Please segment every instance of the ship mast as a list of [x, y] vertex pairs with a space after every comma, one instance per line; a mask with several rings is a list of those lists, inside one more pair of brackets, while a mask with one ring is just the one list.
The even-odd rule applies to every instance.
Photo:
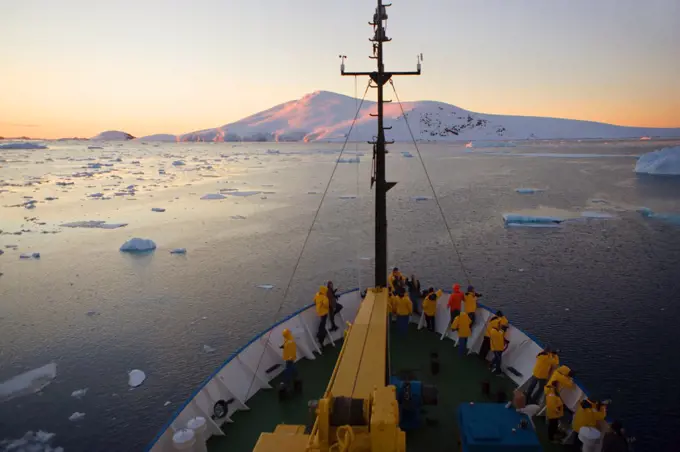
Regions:
[[392, 127], [384, 127], [384, 118], [383, 103], [392, 101], [384, 101], [384, 86], [394, 75], [421, 75], [421, 55], [418, 56], [417, 70], [412, 72], [386, 72], [383, 63], [383, 43], [391, 41], [386, 35], [386, 28], [388, 16], [385, 9], [392, 4], [382, 4], [382, 0], [377, 0], [376, 12], [373, 17], [373, 21], [368, 23], [373, 27], [374, 37], [369, 39], [373, 44], [373, 56], [368, 57], [377, 60], [377, 70], [372, 72], [345, 72], [345, 56], [341, 54], [341, 76], [369, 76], [377, 90], [377, 116], [377, 124], [378, 132], [374, 140], [369, 142], [373, 147], [374, 171], [371, 178], [371, 186], [375, 185], [375, 287], [387, 287], [387, 229], [386, 196], [388, 190], [394, 186], [397, 182], [387, 182], [385, 167], [386, 145], [395, 141], [386, 142], [384, 130]]

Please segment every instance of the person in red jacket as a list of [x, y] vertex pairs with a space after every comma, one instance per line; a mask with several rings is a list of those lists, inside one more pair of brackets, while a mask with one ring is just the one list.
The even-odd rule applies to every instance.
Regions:
[[464, 298], [464, 294], [460, 291], [460, 285], [457, 283], [453, 285], [453, 291], [449, 297], [448, 304], [449, 309], [451, 314], [450, 319], [449, 326], [456, 317], [460, 314], [461, 310], [461, 305]]

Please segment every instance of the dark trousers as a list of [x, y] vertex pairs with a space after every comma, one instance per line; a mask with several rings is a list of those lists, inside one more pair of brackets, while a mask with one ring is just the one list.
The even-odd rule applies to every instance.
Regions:
[[285, 366], [285, 368], [283, 374], [283, 380], [286, 385], [289, 386], [292, 382], [296, 374], [296, 369], [295, 362], [293, 361], [286, 361]]
[[543, 394], [544, 387], [547, 383], [547, 379], [539, 379], [532, 375], [529, 381], [526, 392], [526, 401], [528, 405], [533, 402], [537, 403], [540, 399]]
[[490, 350], [490, 338], [486, 335], [483, 340], [479, 354], [480, 357], [485, 360]]
[[333, 329], [337, 329], [337, 326], [335, 322], [335, 315], [339, 313], [343, 308], [341, 304], [336, 301], [331, 308], [330, 313], [329, 311], [331, 328]]
[[560, 419], [557, 418], [553, 419], [548, 419], [548, 439], [552, 441], [555, 437], [555, 435], [558, 430], [559, 420]]
[[426, 314], [425, 313], [425, 318], [427, 329], [433, 332], [435, 331], [435, 316], [430, 316]]
[[470, 328], [472, 328], [475, 322], [475, 312], [470, 312], [472, 313], [468, 313], [468, 315], [471, 321]]
[[459, 336], [459, 345], [458, 343], [459, 349], [459, 353], [462, 357], [465, 353], [467, 348], [467, 344], [468, 338], [460, 338]]
[[454, 310], [451, 310], [450, 313], [449, 327], [450, 327], [456, 317], [460, 314], [460, 310], [456, 310], [458, 309]]
[[322, 345], [323, 347], [323, 343], [326, 337], [326, 331], [325, 327], [328, 316], [326, 313], [326, 315], [320, 316], [320, 321], [317, 332], [316, 337], [321, 347]]
[[493, 352], [494, 356], [493, 359], [491, 363], [492, 370], [497, 373], [501, 373], [502, 351], [495, 351]]
[[400, 333], [405, 334], [406, 334], [408, 330], [409, 316], [407, 315], [403, 316], [401, 315], [397, 315], [397, 328]]

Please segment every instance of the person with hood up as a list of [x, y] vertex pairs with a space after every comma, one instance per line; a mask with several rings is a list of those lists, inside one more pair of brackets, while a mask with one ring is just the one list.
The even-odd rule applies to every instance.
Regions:
[[397, 294], [396, 304], [397, 326], [399, 332], [406, 334], [408, 329], [408, 325], [410, 317], [413, 311], [413, 307], [412, 303], [410, 299], [403, 288], [399, 288]]
[[424, 312], [427, 328], [427, 329], [433, 332], [435, 331], [435, 319], [437, 308], [437, 302], [443, 293], [441, 289], [434, 293], [434, 288], [429, 288], [428, 293], [423, 302], [423, 314]]
[[450, 313], [450, 322], [451, 324], [461, 311], [461, 307], [464, 296], [460, 289], [460, 284], [457, 283], [452, 286], [453, 291], [449, 297], [447, 305], [449, 309]]
[[471, 334], [471, 321], [468, 314], [465, 312], [460, 312], [458, 316], [454, 320], [451, 326], [451, 329], [458, 332], [459, 342], [458, 344], [459, 348], [459, 353], [461, 356], [464, 355], [467, 348], [467, 341]]
[[394, 267], [392, 271], [388, 277], [388, 283], [390, 287], [393, 291], [400, 285], [404, 278], [403, 276], [397, 267]]
[[491, 317], [487, 323], [483, 340], [480, 351], [478, 356], [485, 361], [487, 356], [490, 349], [490, 332], [493, 327], [497, 328], [501, 326], [508, 327], [509, 323], [507, 318], [503, 315], [502, 311], [498, 310], [495, 315]]
[[555, 386], [551, 384], [552, 385], [546, 385], [544, 389], [546, 397], [546, 416], [548, 420], [548, 437], [551, 442], [556, 442], [555, 435], [558, 431], [559, 421], [564, 415], [564, 404], [556, 390]]
[[501, 326], [492, 328], [490, 332], [490, 348], [494, 355], [491, 365], [492, 372], [497, 374], [501, 374], [502, 372], [501, 366], [502, 362], [502, 355], [505, 348], [505, 331], [508, 327]]
[[413, 303], [414, 313], [420, 315], [420, 301], [423, 297], [421, 294], [421, 288], [420, 281], [414, 276], [416, 275], [411, 275], [411, 278], [406, 278], [405, 285], [408, 291], [409, 296]]
[[477, 307], [477, 299], [483, 296], [481, 293], [476, 293], [473, 286], [469, 285], [466, 292], [464, 296], [464, 306], [465, 310], [469, 315], [473, 325], [475, 321], [475, 314]]
[[546, 348], [537, 355], [535, 364], [532, 375], [529, 380], [526, 391], [526, 395], [528, 403], [538, 403], [543, 393], [543, 389], [546, 385], [551, 374], [559, 365], [559, 358], [557, 354], [553, 352], [550, 346], [546, 346]]
[[344, 307], [338, 302], [337, 289], [334, 288], [332, 281], [327, 281], [327, 294], [329, 301], [329, 317], [331, 325], [330, 332], [337, 331], [338, 327], [335, 322], [335, 315], [339, 313]]
[[319, 316], [320, 322], [318, 328], [316, 337], [321, 347], [322, 347], [326, 336], [326, 323], [329, 311], [329, 300], [327, 295], [328, 289], [326, 286], [320, 286], [319, 291], [315, 294], [314, 301], [318, 318]]
[[297, 357], [297, 347], [291, 331], [287, 328], [283, 330], [282, 334], [284, 341], [281, 347], [283, 350], [283, 358], [285, 362], [285, 368], [283, 378], [285, 386], [289, 387], [295, 376], [296, 372], [295, 362]]

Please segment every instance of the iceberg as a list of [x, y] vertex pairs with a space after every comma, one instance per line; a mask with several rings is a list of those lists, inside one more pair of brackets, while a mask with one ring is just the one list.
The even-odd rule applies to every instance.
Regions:
[[0, 441], [0, 450], [3, 452], [64, 452], [63, 447], [53, 447], [49, 444], [55, 435], [56, 434], [40, 430], [36, 432], [29, 431], [24, 434], [24, 436], [18, 439], [4, 439]]
[[132, 387], [137, 387], [141, 385], [144, 381], [146, 378], [146, 376], [144, 372], [138, 369], [133, 369], [128, 373], [129, 377], [128, 384]]
[[680, 214], [657, 213], [648, 208], [644, 207], [637, 210], [643, 217], [648, 218], [652, 218], [662, 220], [671, 223], [680, 225]]
[[206, 194], [199, 199], [204, 200], [215, 200], [226, 199], [226, 196], [225, 196], [221, 194]]
[[515, 189], [515, 191], [520, 194], [532, 194], [544, 191], [544, 189], [532, 188], [519, 188]]
[[0, 402], [4, 402], [13, 398], [38, 392], [48, 385], [56, 376], [56, 363], [51, 363], [44, 366], [29, 371], [14, 377], [0, 384]]
[[634, 172], [638, 174], [676, 176], [680, 176], [680, 146], [674, 146], [660, 149], [640, 156], [635, 166]]
[[29, 142], [11, 142], [4, 144], [0, 144], [0, 149], [8, 149], [6, 150], [15, 149], [29, 150], [42, 149], [48, 149], [48, 147], [44, 145], [39, 143]]
[[62, 224], [61, 225], [62, 227], [77, 228], [91, 228], [110, 229], [114, 229], [122, 227], [127, 226], [127, 223], [106, 223], [106, 221], [95, 220], [91, 221], [80, 221]]
[[156, 245], [153, 241], [149, 239], [134, 238], [124, 243], [120, 248], [120, 251], [127, 252], [138, 252], [151, 251], [156, 249]]
[[135, 137], [125, 132], [112, 130], [110, 131], [106, 131], [99, 134], [91, 138], [91, 140], [96, 141], [120, 141], [134, 139]]
[[556, 227], [565, 220], [561, 219], [563, 218], [547, 216], [538, 216], [522, 215], [510, 213], [506, 214], [503, 214], [503, 219], [506, 226], [518, 226], [541, 227]]
[[186, 254], [187, 251], [186, 248], [176, 248], [169, 251], [171, 252], [169, 253], [174, 254]]

